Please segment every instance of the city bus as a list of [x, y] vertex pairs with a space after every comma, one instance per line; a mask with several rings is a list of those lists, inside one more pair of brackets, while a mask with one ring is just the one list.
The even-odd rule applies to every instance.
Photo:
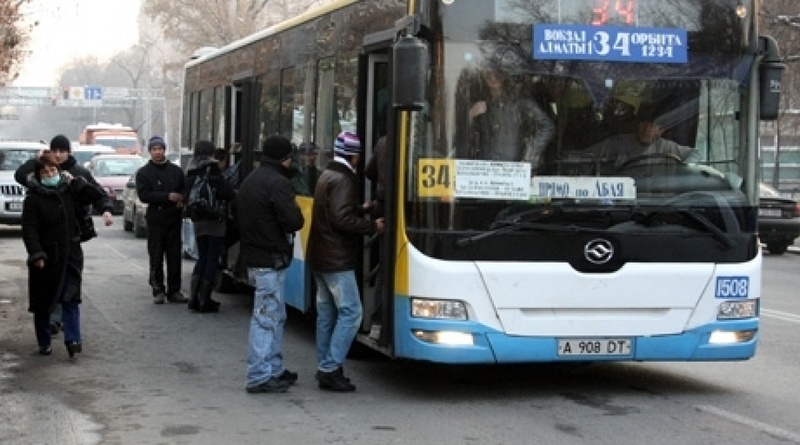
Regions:
[[[307, 184], [331, 161], [333, 140], [340, 131], [354, 131], [362, 140], [364, 163], [384, 136], [388, 154], [383, 170], [387, 231], [380, 237], [364, 237], [357, 270], [365, 314], [354, 347], [373, 349], [393, 358], [456, 364], [625, 361], [726, 361], [753, 358], [758, 343], [762, 257], [757, 231], [759, 121], [776, 119], [783, 67], [775, 40], [759, 34], [757, 0], [335, 0], [186, 63], [181, 130], [182, 147], [204, 138], [224, 147], [235, 147], [242, 177], [259, 165], [263, 138], [279, 132], [299, 147], [317, 146], [312, 156], [298, 148], [296, 191], [307, 224], [295, 236], [293, 261], [287, 272], [286, 304], [306, 314], [314, 311], [315, 287], [304, 260], [314, 192]], [[234, 245], [227, 251], [226, 281], [245, 283]], [[647, 120], [660, 145], [655, 149], [637, 135]], [[375, 199], [375, 185], [359, 172], [364, 203]]]

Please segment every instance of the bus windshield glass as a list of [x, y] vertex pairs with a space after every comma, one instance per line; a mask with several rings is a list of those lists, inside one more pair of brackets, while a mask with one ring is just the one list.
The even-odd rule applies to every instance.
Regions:
[[702, 192], [715, 198], [696, 201], [701, 208], [718, 213], [733, 209], [740, 226], [748, 226], [742, 206], [752, 206], [755, 199], [740, 187], [752, 169], [745, 137], [749, 74], [755, 61], [745, 42], [750, 19], [741, 1], [649, 0], [612, 1], [594, 0], [459, 0], [440, 7], [442, 23], [443, 55], [432, 76], [437, 85], [430, 110], [416, 113], [410, 162], [414, 187], [410, 189], [409, 201], [428, 205], [427, 211], [412, 214], [410, 227], [437, 229], [490, 230], [509, 206], [582, 209], [583, 213], [560, 212], [565, 217], [547, 220], [570, 227], [583, 218], [594, 208], [599, 215], [613, 208], [620, 212], [606, 228], [633, 217], [642, 206], [668, 207], [683, 206], [692, 201], [683, 198]]

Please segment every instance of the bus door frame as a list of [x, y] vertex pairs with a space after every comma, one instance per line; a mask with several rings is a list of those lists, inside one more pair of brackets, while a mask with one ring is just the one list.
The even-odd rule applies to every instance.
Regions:
[[[363, 111], [359, 119], [359, 133], [365, 136], [364, 146], [363, 167], [371, 159], [378, 137], [376, 120], [378, 112], [375, 107], [378, 90], [378, 66], [383, 65], [386, 72], [386, 142], [387, 166], [385, 214], [386, 224], [383, 236], [377, 237], [371, 242], [378, 242], [377, 249], [365, 245], [363, 265], [362, 299], [364, 303], [364, 313], [362, 321], [362, 330], [370, 331], [372, 313], [375, 307], [374, 296], [377, 289], [371, 283], [382, 282], [381, 297], [382, 302], [379, 317], [381, 327], [380, 334], [376, 340], [358, 336], [362, 341], [377, 347], [389, 355], [393, 355], [394, 319], [394, 263], [396, 234], [395, 209], [397, 201], [395, 195], [396, 187], [392, 185], [395, 180], [396, 164], [394, 145], [395, 135], [395, 115], [391, 103], [391, 50], [396, 32], [393, 28], [384, 31], [365, 36], [360, 63], [360, 72], [367, 81], [359, 84], [361, 98], [359, 109]], [[373, 185], [364, 177], [364, 196], [371, 201]], [[380, 274], [383, 280], [375, 281], [376, 274]], [[379, 264], [393, 266], [375, 268]]]

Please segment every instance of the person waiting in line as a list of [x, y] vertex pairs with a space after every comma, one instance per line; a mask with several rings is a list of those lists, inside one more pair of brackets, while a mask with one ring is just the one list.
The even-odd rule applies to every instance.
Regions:
[[[198, 253], [198, 257], [193, 268], [190, 284], [189, 310], [203, 313], [218, 312], [220, 303], [212, 298], [212, 293], [214, 288], [221, 255], [224, 247], [227, 225], [227, 214], [218, 216], [190, 212], [187, 216], [191, 219]], [[234, 196], [234, 192], [222, 175], [219, 165], [219, 161], [213, 157], [215, 150], [215, 145], [211, 141], [199, 140], [194, 147], [194, 156], [188, 167], [185, 181], [183, 201], [188, 202], [189, 198], [188, 194], [199, 177], [207, 174], [212, 191], [217, 199], [224, 202], [230, 201]]]
[[[138, 196], [141, 201], [148, 204], [145, 216], [147, 224], [147, 245], [149, 260], [149, 280], [155, 304], [162, 304], [166, 301], [185, 304], [188, 300], [181, 291], [181, 238], [183, 203], [183, 193], [185, 178], [183, 170], [177, 165], [169, 161], [166, 156], [166, 144], [162, 137], [152, 136], [148, 142], [150, 160], [136, 172], [136, 187]], [[165, 285], [164, 261], [166, 257], [166, 288]]]
[[356, 388], [344, 374], [343, 363], [360, 326], [363, 311], [355, 272], [363, 235], [381, 234], [384, 229], [384, 218], [371, 219], [364, 215], [364, 209], [359, 200], [359, 191], [357, 171], [362, 150], [358, 136], [349, 132], [341, 132], [334, 142], [334, 157], [318, 180], [315, 191], [311, 227], [306, 255], [306, 259], [317, 285], [316, 308], [317, 312], [316, 340], [318, 367], [316, 375], [320, 389], [339, 392], [353, 392]]
[[[96, 234], [92, 218], [92, 209], [101, 214], [105, 226], [113, 225], [113, 203], [111, 199], [97, 182], [90, 171], [79, 163], [72, 153], [72, 144], [66, 136], [60, 134], [53, 137], [49, 143], [50, 154], [58, 164], [60, 169], [67, 172], [74, 177], [81, 177], [93, 186], [98, 187], [103, 191], [102, 195], [92, 202], [77, 209], [76, 217], [80, 223], [82, 241], [87, 241]], [[15, 172], [15, 180], [21, 185], [27, 187], [30, 180], [34, 178], [35, 166], [35, 159], [31, 159], [19, 166]], [[51, 328], [52, 335], [57, 335], [63, 326], [61, 314], [61, 307], [57, 305], [52, 313]], [[42, 155], [38, 153], [37, 157]]]
[[263, 155], [260, 165], [243, 180], [236, 198], [240, 239], [240, 256], [243, 260], [249, 282], [255, 289], [253, 306], [249, 329], [246, 389], [247, 393], [261, 393], [284, 392], [297, 380], [298, 375], [284, 367], [283, 350], [283, 336], [286, 319], [286, 308], [283, 296], [286, 270], [292, 262], [294, 233], [303, 227], [304, 218], [296, 201], [291, 179], [292, 147], [290, 140], [276, 134], [266, 137], [262, 147]]
[[35, 331], [40, 355], [51, 355], [51, 312], [55, 306], [61, 307], [64, 332], [64, 342], [70, 359], [82, 351], [82, 339], [80, 323], [80, 313], [82, 274], [84, 260], [77, 217], [81, 208], [102, 198], [105, 194], [102, 188], [89, 182], [83, 176], [74, 176], [59, 167], [59, 157], [50, 151], [45, 151], [34, 162], [33, 176], [28, 182], [28, 192], [23, 204], [22, 221], [23, 240], [28, 256], [29, 311], [34, 314]]
[[645, 157], [673, 157], [687, 163], [697, 162], [700, 158], [698, 151], [693, 147], [681, 145], [662, 136], [666, 126], [653, 105], [643, 104], [636, 115], [635, 131], [612, 136], [588, 148], [587, 151], [596, 157], [612, 163], [617, 170], [628, 162]]

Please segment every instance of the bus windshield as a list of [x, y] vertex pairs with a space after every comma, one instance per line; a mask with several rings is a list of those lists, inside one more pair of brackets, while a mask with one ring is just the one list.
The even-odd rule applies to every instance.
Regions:
[[[460, 0], [442, 8], [443, 61], [433, 76], [438, 83], [431, 111], [418, 112], [410, 160], [414, 187], [409, 190], [409, 201], [428, 205], [426, 212], [412, 213], [410, 227], [486, 231], [498, 227], [509, 208], [524, 208], [559, 225], [612, 229], [635, 218], [642, 206], [682, 208], [689, 204], [718, 215], [731, 210], [739, 220], [711, 217], [712, 230], [733, 230], [750, 225], [738, 209], [754, 202], [740, 187], [750, 172], [750, 151], [744, 138], [749, 75], [755, 59], [744, 43], [749, 19], [737, 6], [741, 1], [650, 0], [606, 1]], [[604, 225], [594, 218], [612, 209], [619, 213]], [[684, 216], [676, 228], [697, 227], [698, 219]], [[704, 192], [716, 198], [689, 200]], [[580, 215], [564, 209], [582, 209]]]

